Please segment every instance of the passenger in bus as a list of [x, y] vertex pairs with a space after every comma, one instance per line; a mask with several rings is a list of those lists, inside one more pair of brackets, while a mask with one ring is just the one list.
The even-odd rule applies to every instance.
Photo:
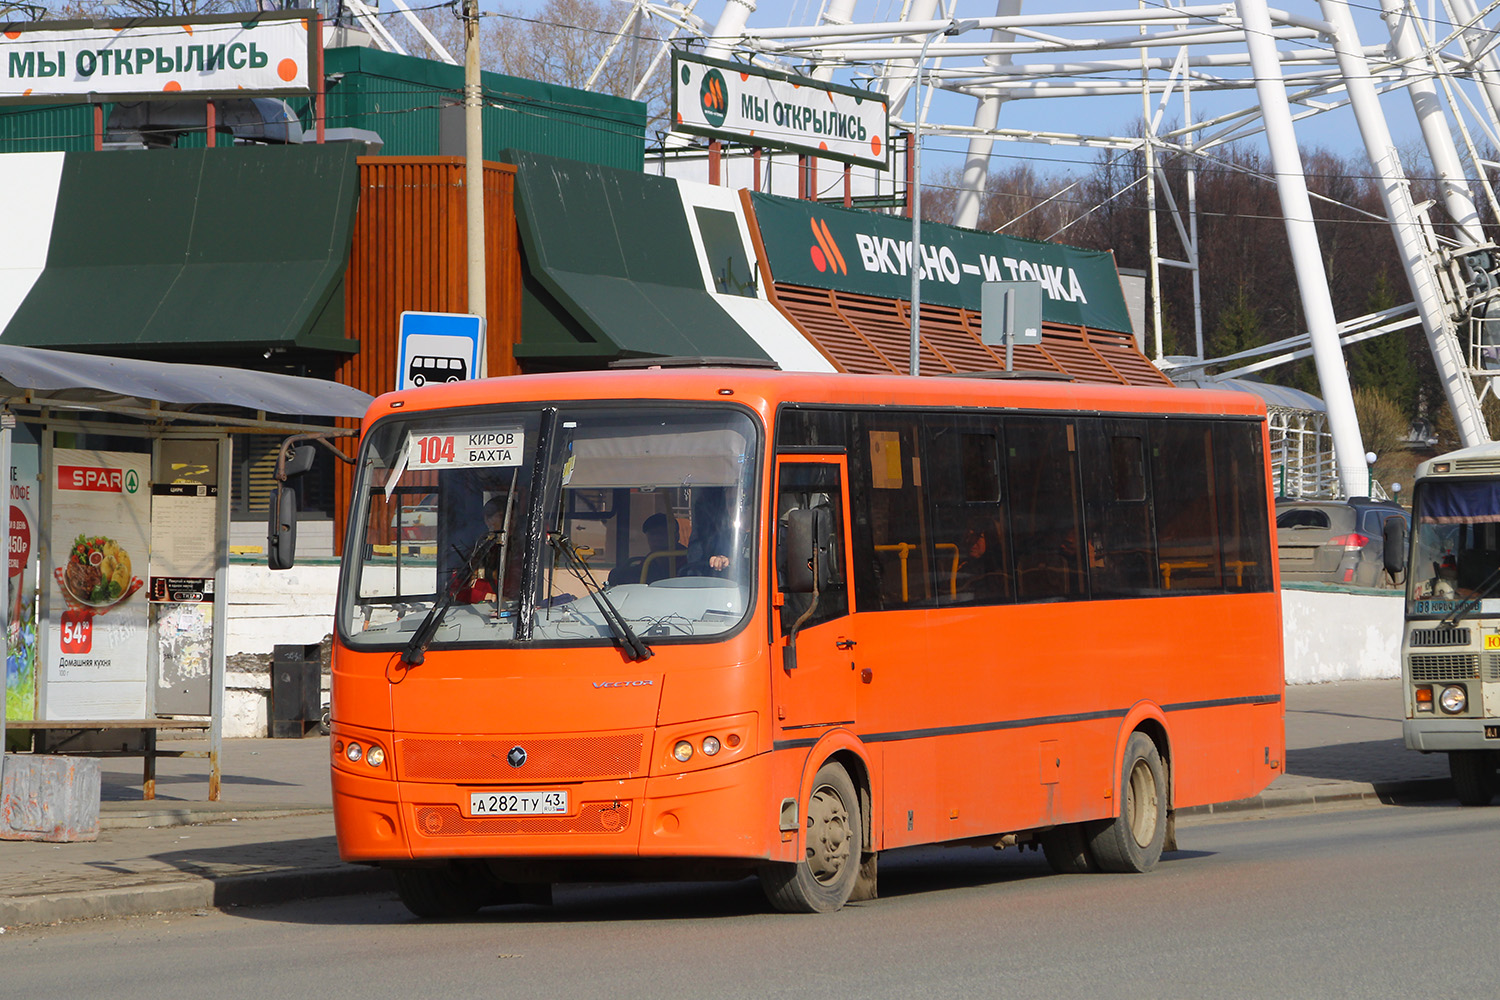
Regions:
[[[495, 545], [478, 566], [465, 589], [459, 592], [456, 598], [459, 603], [475, 603], [495, 598], [499, 576], [499, 561], [502, 556], [498, 536]], [[487, 534], [496, 534], [503, 531], [506, 506], [506, 495], [499, 495], [488, 500], [483, 507], [483, 517]]]
[[633, 558], [610, 572], [607, 583], [612, 586], [630, 583], [653, 583], [672, 576], [681, 556], [685, 555], [676, 519], [659, 512], [647, 517], [641, 526], [647, 541], [646, 555]]
[[727, 491], [721, 487], [704, 487], [695, 491], [692, 513], [692, 524], [684, 575], [723, 575], [730, 566], [733, 530], [729, 517]]
[[960, 560], [957, 577], [957, 590], [974, 595], [975, 599], [983, 601], [1006, 595], [1008, 588], [1005, 573], [1004, 557], [1001, 539], [993, 519], [982, 515], [973, 519], [959, 546]]
[[1458, 579], [1458, 567], [1454, 557], [1451, 553], [1444, 556], [1440, 563], [1434, 563], [1435, 575], [1429, 580], [1420, 585], [1417, 596], [1442, 600], [1454, 600], [1459, 596]]

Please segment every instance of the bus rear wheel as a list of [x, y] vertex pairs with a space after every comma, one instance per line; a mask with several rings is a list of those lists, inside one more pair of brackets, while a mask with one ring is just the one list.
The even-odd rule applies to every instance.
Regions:
[[1088, 836], [1084, 824], [1066, 824], [1041, 833], [1039, 838], [1045, 858], [1054, 872], [1060, 874], [1085, 874], [1098, 871], [1098, 866], [1090, 852]]
[[849, 900], [859, 876], [862, 826], [859, 802], [854, 785], [843, 767], [832, 762], [823, 764], [815, 776], [805, 809], [805, 858], [797, 863], [766, 865], [760, 873], [762, 888], [773, 906], [782, 912], [823, 913], [838, 910]]
[[1450, 773], [1457, 800], [1464, 806], [1488, 806], [1500, 785], [1500, 779], [1495, 772], [1500, 763], [1500, 753], [1480, 750], [1465, 751], [1452, 751], [1448, 752]]
[[399, 897], [408, 910], [418, 917], [435, 918], [468, 916], [478, 911], [488, 900], [490, 893], [488, 880], [471, 873], [460, 872], [451, 864], [438, 867], [399, 868], [393, 869]]
[[1165, 768], [1154, 742], [1144, 733], [1134, 732], [1127, 744], [1118, 793], [1119, 813], [1112, 819], [1089, 824], [1089, 848], [1100, 869], [1106, 872], [1133, 873], [1150, 871], [1160, 858], [1166, 839], [1168, 803]]

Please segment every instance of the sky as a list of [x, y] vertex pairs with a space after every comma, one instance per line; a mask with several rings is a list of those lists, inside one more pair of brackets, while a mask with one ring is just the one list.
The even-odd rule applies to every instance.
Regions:
[[[1072, 97], [1009, 102], [1001, 112], [1001, 127], [1118, 135], [1128, 134], [1143, 113], [1139, 94], [1126, 97]], [[1084, 173], [1098, 154], [1092, 149], [1003, 142], [995, 145], [994, 170], [1020, 159], [1028, 159], [1039, 174]], [[1327, 112], [1296, 124], [1299, 143], [1305, 148], [1324, 148], [1348, 156], [1362, 156], [1365, 149], [1350, 110]], [[763, 28], [815, 23], [824, 0], [758, 0], [748, 25]], [[1409, 98], [1403, 90], [1382, 97], [1382, 106], [1398, 149], [1415, 148], [1419, 134]], [[967, 145], [964, 138], [931, 136], [924, 142], [923, 173], [925, 178], [961, 165]], [[1352, 0], [1349, 5], [1362, 43], [1385, 44], [1390, 39], [1379, 15], [1379, 0]], [[1136, 9], [1136, 0], [1023, 0], [1023, 12]], [[963, 95], [939, 94], [930, 107], [926, 119], [971, 123], [976, 101]], [[1193, 97], [1194, 113], [1224, 112], [1255, 103], [1253, 90], [1217, 94], [1199, 93]], [[899, 16], [902, 0], [857, 0], [854, 21], [889, 20]], [[939, 0], [939, 8], [959, 17], [979, 17], [994, 14], [994, 0]], [[1318, 3], [1308, 0], [1276, 0], [1274, 7], [1320, 19]], [[719, 17], [726, 0], [701, 0], [694, 11], [712, 25]], [[1180, 104], [1167, 111], [1167, 120], [1181, 119]], [[908, 119], [912, 113], [911, 100], [895, 115]], [[1169, 56], [1176, 50], [1154, 49], [1153, 55]], [[536, 9], [541, 0], [525, 0], [524, 5]], [[1160, 0], [1149, 0], [1151, 6], [1160, 6]], [[1282, 42], [1283, 50], [1295, 44]], [[627, 6], [620, 2], [622, 17]]]

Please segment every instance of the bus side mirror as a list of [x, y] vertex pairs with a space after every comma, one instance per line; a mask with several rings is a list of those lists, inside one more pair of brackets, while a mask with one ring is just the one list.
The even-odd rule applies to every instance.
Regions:
[[267, 567], [274, 570], [290, 569], [294, 565], [296, 538], [297, 496], [295, 488], [283, 485], [273, 488], [269, 495], [268, 514]]
[[1409, 541], [1409, 530], [1405, 519], [1401, 517], [1390, 517], [1383, 522], [1382, 530], [1384, 550], [1383, 555], [1384, 568], [1393, 578], [1405, 573], [1407, 566], [1407, 552]]
[[310, 444], [295, 446], [285, 464], [285, 476], [290, 477], [304, 474], [311, 469], [316, 455], [316, 448]]
[[[781, 588], [783, 593], [794, 594], [813, 593], [829, 585], [832, 578], [832, 518], [828, 507], [795, 508], [786, 512], [784, 525], [780, 533], [778, 564], [782, 577]], [[814, 580], [813, 568], [815, 552], [818, 557], [816, 561], [820, 579]]]

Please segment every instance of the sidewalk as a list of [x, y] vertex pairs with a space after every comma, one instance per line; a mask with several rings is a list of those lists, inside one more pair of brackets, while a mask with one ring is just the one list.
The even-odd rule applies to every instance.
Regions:
[[[158, 800], [142, 803], [137, 761], [105, 759], [100, 836], [96, 842], [68, 844], [0, 841], [0, 926], [277, 901], [392, 889], [387, 872], [341, 863], [333, 834], [326, 738], [226, 741], [223, 765], [223, 802], [207, 803], [207, 764], [195, 758], [159, 761]], [[1381, 680], [1290, 687], [1287, 691], [1287, 772], [1255, 799], [1179, 813], [1179, 826], [1274, 808], [1341, 808], [1360, 801], [1394, 803], [1450, 797], [1446, 757], [1406, 751], [1401, 740], [1399, 681]]]

